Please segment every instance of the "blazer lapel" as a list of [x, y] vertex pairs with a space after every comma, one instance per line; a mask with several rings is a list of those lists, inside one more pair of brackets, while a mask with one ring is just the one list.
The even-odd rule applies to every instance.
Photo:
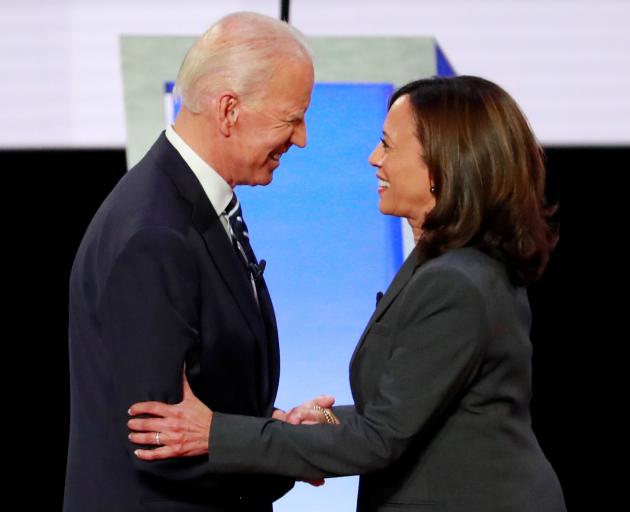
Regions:
[[386, 292], [378, 302], [375, 309], [366, 326], [354, 350], [350, 363], [351, 367], [366, 337], [374, 323], [381, 317], [404, 288], [407, 283], [411, 278], [416, 268], [424, 262], [416, 248], [409, 255], [389, 286]]

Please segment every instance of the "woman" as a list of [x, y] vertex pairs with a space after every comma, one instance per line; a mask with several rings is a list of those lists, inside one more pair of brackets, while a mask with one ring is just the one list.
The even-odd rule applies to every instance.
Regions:
[[[328, 424], [340, 419], [340, 425], [294, 425], [271, 419], [229, 415], [210, 411], [187, 390], [185, 400], [176, 406], [148, 403], [133, 405], [130, 414], [151, 413], [159, 418], [130, 420], [132, 442], [165, 445], [155, 450], [137, 450], [138, 457], [151, 459], [207, 453], [209, 469], [224, 472], [279, 474], [304, 479], [361, 474], [358, 501], [359, 511], [403, 510], [488, 511], [561, 511], [566, 509], [557, 477], [541, 450], [530, 425], [531, 368], [530, 313], [525, 287], [541, 276], [556, 238], [546, 221], [550, 212], [544, 205], [544, 170], [541, 151], [521, 111], [505, 91], [482, 78], [464, 76], [420, 80], [404, 86], [392, 96], [380, 143], [369, 158], [377, 170], [381, 213], [408, 218], [417, 244], [377, 306], [355, 350], [349, 371], [355, 405], [324, 410]], [[304, 415], [304, 408], [293, 412]]]

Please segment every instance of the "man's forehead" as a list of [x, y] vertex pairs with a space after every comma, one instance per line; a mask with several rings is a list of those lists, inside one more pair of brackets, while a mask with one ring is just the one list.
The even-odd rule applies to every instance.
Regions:
[[287, 117], [299, 118], [303, 117], [310, 103], [310, 95], [303, 97], [298, 96], [293, 92], [274, 96], [272, 95], [266, 96], [262, 103], [263, 107], [281, 113]]

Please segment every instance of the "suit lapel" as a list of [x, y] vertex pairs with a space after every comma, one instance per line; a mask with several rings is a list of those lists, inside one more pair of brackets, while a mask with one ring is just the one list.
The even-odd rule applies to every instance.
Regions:
[[272, 303], [265, 281], [261, 278], [257, 283], [258, 297], [261, 312], [264, 318], [267, 336], [268, 341], [265, 354], [265, 367], [269, 368], [268, 377], [268, 381], [264, 390], [264, 399], [262, 403], [268, 404], [269, 410], [265, 411], [265, 415], [271, 415], [277, 392], [280, 368], [280, 356], [276, 321]]
[[266, 332], [261, 313], [254, 297], [251, 283], [243, 269], [243, 266], [228, 238], [224, 228], [204, 193], [199, 199], [193, 214], [193, 223], [203, 237], [206, 247], [218, 270], [249, 325], [256, 335], [262, 348], [266, 345]]
[[245, 272], [215, 211], [197, 179], [179, 154], [166, 138], [163, 132], [150, 151], [160, 169], [169, 176], [182, 196], [191, 204], [193, 209], [192, 222], [204, 240], [207, 249], [225, 283], [246, 320], [259, 342], [261, 350], [266, 352], [267, 339], [265, 326], [251, 288], [251, 284]]
[[374, 312], [368, 322], [354, 350], [350, 363], [351, 367], [366, 337], [374, 323], [381, 317], [404, 288], [413, 275], [417, 267], [421, 265], [424, 261], [419, 255], [418, 249], [414, 249], [407, 258], [383, 296], [377, 304]]

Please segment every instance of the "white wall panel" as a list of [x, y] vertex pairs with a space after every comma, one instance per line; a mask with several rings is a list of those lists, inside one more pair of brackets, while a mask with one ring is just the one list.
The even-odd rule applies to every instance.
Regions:
[[250, 10], [277, 17], [280, 8], [275, 0], [176, 0], [21, 0], [17, 2], [0, 0], [0, 93], [3, 115], [0, 130], [0, 147], [124, 147], [126, 138], [119, 53], [119, 35], [124, 34], [200, 34], [219, 17], [236, 10]]
[[[630, 1], [618, 0], [292, 0], [291, 21], [308, 35], [435, 35], [459, 73], [485, 75], [508, 89], [523, 107], [540, 139], [547, 144], [630, 144]], [[0, 0], [0, 95], [3, 115], [0, 130], [0, 147], [123, 147], [125, 136], [118, 44], [120, 34], [199, 34], [218, 17], [235, 10], [252, 10], [274, 16], [279, 14], [279, 0], [108, 0], [21, 0], [17, 2]]]

